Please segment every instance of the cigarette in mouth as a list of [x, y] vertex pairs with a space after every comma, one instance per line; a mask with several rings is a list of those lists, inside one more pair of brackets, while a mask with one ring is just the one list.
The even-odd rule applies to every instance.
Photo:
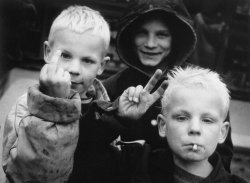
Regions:
[[193, 151], [197, 151], [197, 144], [194, 144], [192, 148]]

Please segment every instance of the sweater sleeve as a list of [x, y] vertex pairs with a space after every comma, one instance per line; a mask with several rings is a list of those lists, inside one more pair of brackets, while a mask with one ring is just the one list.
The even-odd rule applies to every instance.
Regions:
[[17, 183], [22, 182], [44, 182], [49, 183], [66, 182], [72, 171], [73, 165], [73, 158], [77, 143], [79, 134], [79, 121], [81, 106], [80, 96], [74, 93], [70, 99], [53, 98], [45, 95], [40, 92], [38, 86], [29, 88], [28, 93], [20, 97], [9, 113], [5, 123], [3, 141], [3, 154], [2, 165], [8, 181]]

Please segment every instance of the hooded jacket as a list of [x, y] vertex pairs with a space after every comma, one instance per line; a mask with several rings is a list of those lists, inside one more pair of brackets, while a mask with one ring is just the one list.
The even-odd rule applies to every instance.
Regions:
[[133, 37], [136, 25], [144, 19], [153, 14], [157, 14], [161, 17], [166, 17], [166, 22], [171, 32], [173, 41], [172, 44], [171, 52], [160, 64], [160, 68], [165, 72], [174, 67], [183, 64], [194, 50], [196, 42], [196, 36], [191, 19], [182, 1], [178, 0], [171, 1], [169, 0], [139, 0], [137, 1], [132, 1], [128, 8], [128, 12], [122, 17], [118, 26], [119, 28], [116, 40], [116, 46], [117, 52], [122, 62], [124, 62], [128, 67], [105, 81], [104, 84], [111, 99], [112, 100], [116, 99], [122, 92], [130, 86], [134, 86], [140, 84], [144, 85], [153, 73], [156, 68], [150, 69], [142, 65], [133, 50]]
[[[175, 66], [187, 66], [186, 62], [188, 58], [194, 50], [197, 40], [195, 30], [194, 31], [192, 20], [182, 1], [183, 0], [139, 0], [135, 1], [132, 1], [128, 8], [128, 12], [126, 12], [119, 22], [118, 28], [119, 27], [116, 39], [116, 47], [118, 55], [120, 58], [128, 67], [112, 76], [103, 82], [103, 83], [112, 102], [114, 100], [122, 94], [124, 90], [131, 86], [135, 86], [140, 85], [145, 86], [149, 79], [156, 69], [155, 66], [149, 70], [148, 67], [143, 66], [133, 51], [133, 35], [135, 31], [135, 26], [144, 19], [153, 14], [157, 14], [161, 17], [165, 17], [168, 26], [172, 36], [172, 46], [170, 54], [160, 62], [160, 67], [164, 73], [162, 79], [161, 78], [155, 87], [156, 89], [165, 78], [166, 80], [166, 73]], [[121, 135], [122, 140], [129, 141], [143, 139], [153, 147], [151, 148], [168, 147], [166, 140], [159, 137], [157, 127], [153, 127], [151, 124], [151, 120], [155, 119], [160, 112], [160, 101], [157, 101], [146, 113], [141, 119], [132, 125], [131, 122], [123, 123], [126, 127], [127, 130]], [[230, 132], [225, 142], [225, 143], [218, 147], [220, 154], [222, 154], [222, 158], [226, 168], [229, 172], [233, 149], [232, 145], [231, 134]]]

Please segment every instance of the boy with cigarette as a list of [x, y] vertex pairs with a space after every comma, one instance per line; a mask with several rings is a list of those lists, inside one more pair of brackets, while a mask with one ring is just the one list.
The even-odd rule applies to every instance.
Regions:
[[[230, 124], [225, 120], [229, 109], [230, 99], [229, 91], [217, 73], [209, 70], [196, 67], [188, 67], [184, 69], [180, 68], [175, 69], [168, 76], [168, 87], [163, 95], [162, 102], [162, 112], [157, 118], [160, 136], [167, 139], [169, 146], [173, 153], [172, 157], [169, 158], [169, 162], [172, 162], [172, 168], [168, 168], [168, 180], [171, 182], [184, 182], [188, 183], [195, 182], [217, 183], [246, 182], [238, 177], [227, 172], [224, 168], [222, 164], [221, 158], [215, 150], [218, 144], [223, 143], [226, 138]], [[159, 171], [157, 174], [161, 174]]]

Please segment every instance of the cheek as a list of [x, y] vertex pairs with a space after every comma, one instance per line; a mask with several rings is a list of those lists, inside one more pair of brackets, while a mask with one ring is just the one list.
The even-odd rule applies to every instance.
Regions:
[[142, 38], [136, 37], [134, 43], [135, 47], [138, 47], [144, 44], [145, 41], [144, 40], [146, 39]]
[[57, 68], [61, 68], [65, 70], [67, 70], [68, 65], [67, 62], [65, 62], [60, 59], [59, 59], [57, 63]]
[[164, 40], [162, 40], [160, 46], [161, 44], [162, 48], [166, 49], [170, 49], [171, 47], [171, 42], [168, 38], [167, 40], [162, 41]]
[[96, 77], [98, 70], [98, 68], [96, 67], [92, 68], [90, 68], [86, 69], [86, 68], [81, 70], [81, 74], [83, 79], [86, 83], [92, 83], [92, 82]]
[[173, 126], [167, 126], [166, 129], [166, 134], [167, 138], [171, 143], [171, 140], [173, 144], [178, 141], [179, 141], [180, 137], [185, 133], [183, 131], [179, 131], [181, 130], [177, 127]]
[[211, 128], [207, 127], [207, 130], [205, 134], [204, 133], [204, 137], [206, 140], [207, 147], [210, 149], [208, 150], [212, 152], [216, 149], [218, 140], [219, 138], [219, 132], [220, 134], [219, 128]]

